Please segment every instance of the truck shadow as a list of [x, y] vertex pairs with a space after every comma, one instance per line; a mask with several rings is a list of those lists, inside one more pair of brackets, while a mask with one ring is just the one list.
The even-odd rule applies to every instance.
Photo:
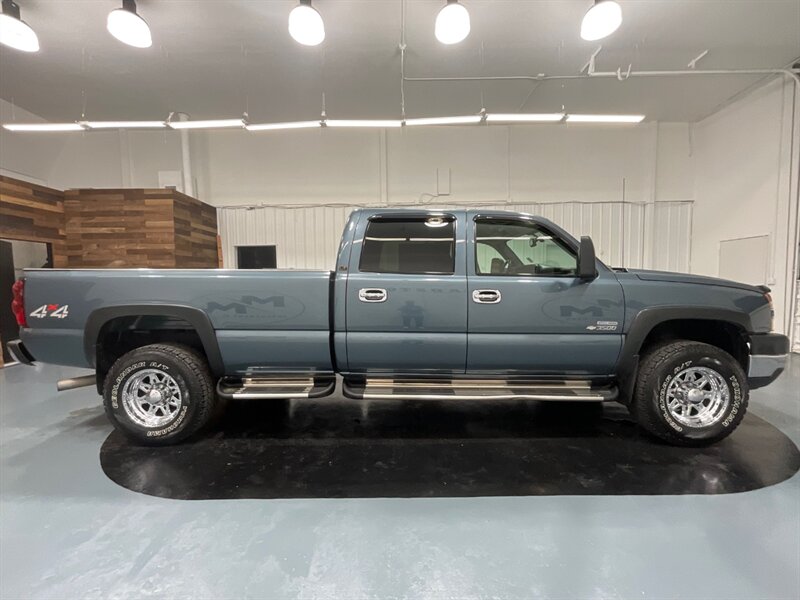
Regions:
[[679, 448], [668, 446], [639, 431], [623, 407], [616, 405], [506, 401], [443, 402], [433, 401], [353, 401], [335, 397], [329, 399], [232, 403], [215, 429], [179, 446], [150, 448], [133, 445], [117, 432], [111, 433], [101, 448], [101, 463], [106, 476], [125, 488], [149, 495], [178, 499], [523, 496], [535, 495], [722, 494], [754, 490], [784, 481], [800, 470], [800, 451], [788, 437], [759, 417], [749, 414], [734, 435], [708, 448]]

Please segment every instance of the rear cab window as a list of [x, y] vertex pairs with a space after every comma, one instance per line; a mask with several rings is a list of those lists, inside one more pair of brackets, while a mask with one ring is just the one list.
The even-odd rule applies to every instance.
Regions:
[[367, 226], [360, 258], [359, 271], [375, 273], [452, 275], [455, 271], [455, 218], [449, 215], [424, 217], [384, 216], [371, 218]]

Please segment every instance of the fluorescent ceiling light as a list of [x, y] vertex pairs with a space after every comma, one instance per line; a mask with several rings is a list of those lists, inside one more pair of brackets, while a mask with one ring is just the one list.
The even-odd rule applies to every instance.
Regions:
[[244, 121], [241, 119], [221, 119], [217, 120], [177, 121], [171, 121], [166, 124], [173, 129], [204, 129], [227, 128], [240, 128], [244, 126]]
[[299, 122], [267, 123], [261, 124], [250, 124], [246, 125], [246, 129], [251, 131], [282, 130], [308, 128], [316, 128], [321, 127], [321, 121], [301, 121]]
[[487, 122], [557, 122], [562, 120], [565, 115], [562, 113], [547, 113], [535, 114], [531, 113], [527, 114], [510, 114], [488, 113], [486, 117]]
[[84, 126], [78, 123], [48, 123], [22, 124], [12, 123], [10, 124], [4, 124], [3, 128], [10, 131], [27, 132], [49, 132], [72, 131], [84, 131]]
[[405, 123], [407, 126], [430, 125], [466, 124], [479, 123], [482, 119], [482, 115], [468, 115], [466, 116], [438, 117], [424, 118], [406, 119]]
[[165, 128], [166, 126], [165, 122], [161, 121], [87, 121], [81, 123], [91, 129], [117, 129], [154, 128]]
[[435, 35], [438, 41], [448, 45], [457, 43], [462, 41], [470, 34], [470, 18], [467, 9], [456, 0], [448, 0], [447, 4], [439, 12], [435, 21]]
[[123, 0], [122, 4], [122, 8], [113, 10], [108, 14], [107, 21], [107, 28], [109, 32], [113, 36], [120, 41], [128, 45], [139, 48], [149, 48], [152, 44], [152, 39], [150, 29], [147, 23], [137, 14], [135, 0]]
[[0, 15], [0, 44], [25, 52], [35, 52], [40, 50], [38, 38], [36, 34], [32, 28], [20, 19], [20, 10], [18, 5], [14, 2], [10, 0], [2, 0], [2, 12]]
[[645, 115], [604, 115], [582, 114], [568, 114], [566, 118], [567, 122], [600, 123], [640, 123], [645, 117]]
[[326, 120], [325, 125], [329, 127], [377, 127], [382, 128], [395, 127], [399, 127], [402, 125], [402, 121], [398, 120]]
[[618, 29], [622, 22], [622, 13], [620, 5], [613, 0], [595, 0], [594, 4], [585, 15], [582, 21], [580, 34], [583, 39], [589, 41], [595, 41], [606, 37]]
[[288, 28], [290, 34], [294, 40], [303, 45], [310, 46], [314, 46], [318, 45], [324, 41], [325, 35], [324, 23], [320, 14], [311, 5], [310, 0], [301, 0], [299, 5], [294, 8], [289, 15]]

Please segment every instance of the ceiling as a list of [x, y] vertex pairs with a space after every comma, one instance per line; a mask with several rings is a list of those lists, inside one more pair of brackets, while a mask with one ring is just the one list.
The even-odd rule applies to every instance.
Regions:
[[[323, 93], [329, 118], [399, 118], [401, 105], [400, 76], [401, 0], [314, 0], [326, 24], [326, 40], [318, 47], [302, 47], [287, 35], [287, 17], [297, 0], [138, 0], [138, 12], [150, 23], [154, 44], [146, 51], [129, 47], [113, 39], [105, 28], [106, 13], [122, 4], [120, 0], [18, 0], [23, 17], [38, 33], [42, 51], [30, 55], [0, 46], [0, 97], [52, 121], [86, 119], [164, 119], [170, 111], [183, 111], [195, 119], [236, 117], [247, 111], [252, 122], [314, 119], [321, 113]], [[576, 75], [600, 43], [596, 69], [609, 72], [632, 64], [634, 70], [685, 69], [690, 60], [707, 49], [710, 53], [697, 64], [700, 69], [782, 68], [800, 57], [800, 0], [621, 0], [624, 20], [621, 29], [602, 42], [585, 42], [579, 38], [580, 21], [591, 0], [463, 0], [471, 15], [472, 31], [466, 41], [452, 47], [439, 44], [433, 36], [433, 22], [444, 0], [407, 0], [405, 8], [406, 75], [429, 77], [534, 75]], [[561, 81], [408, 82], [404, 85], [407, 117], [470, 114], [484, 107], [490, 112], [549, 112], [558, 111], [644, 113], [651, 119], [692, 122], [705, 116], [736, 93], [758, 81], [759, 76], [728, 76], [573, 80]]]

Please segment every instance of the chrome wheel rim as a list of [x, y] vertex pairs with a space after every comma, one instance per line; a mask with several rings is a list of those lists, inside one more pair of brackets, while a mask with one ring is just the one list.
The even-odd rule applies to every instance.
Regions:
[[182, 405], [182, 396], [179, 386], [173, 377], [166, 372], [156, 369], [146, 369], [138, 372], [125, 383], [122, 393], [123, 405], [127, 415], [138, 425], [149, 428], [157, 428], [169, 424], [178, 414]]
[[716, 371], [707, 367], [691, 367], [683, 370], [673, 376], [668, 385], [666, 396], [667, 407], [671, 417], [679, 423], [688, 427], [697, 428], [707, 427], [715, 424], [723, 418], [730, 403], [730, 391], [725, 379]]

